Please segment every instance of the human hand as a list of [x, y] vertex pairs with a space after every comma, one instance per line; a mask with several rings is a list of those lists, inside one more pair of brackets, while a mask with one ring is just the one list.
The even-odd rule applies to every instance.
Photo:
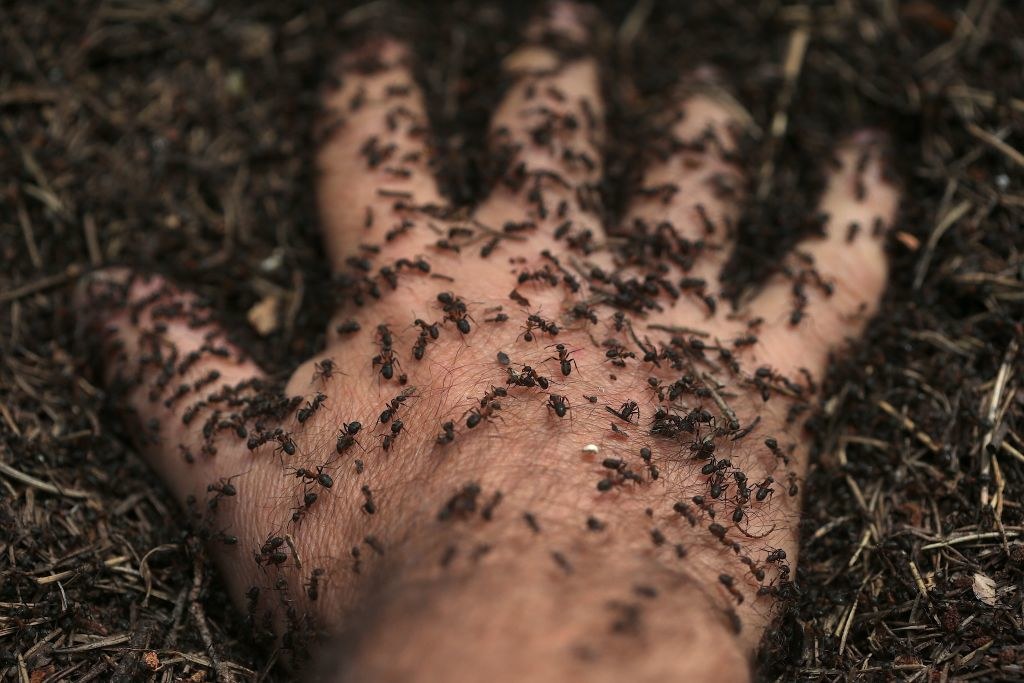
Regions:
[[[559, 4], [504, 63], [511, 86], [492, 123], [493, 156], [507, 162], [491, 195], [471, 214], [447, 208], [433, 180], [423, 101], [408, 70], [408, 50], [392, 38], [370, 40], [341, 64], [341, 85], [327, 93], [318, 192], [327, 256], [348, 301], [331, 324], [327, 347], [278, 387], [230, 343], [195, 298], [162, 281], [111, 270], [97, 275], [82, 293], [105, 339], [109, 386], [137, 413], [146, 454], [210, 542], [237, 601], [260, 630], [275, 630], [290, 649], [300, 652], [319, 628], [360, 633], [344, 664], [350, 671], [453, 678], [453, 661], [470, 679], [509, 676], [509, 661], [519, 656], [515, 678], [561, 678], [556, 672], [615, 677], [617, 664], [634, 675], [742, 673], [795, 559], [799, 482], [806, 466], [807, 443], [790, 411], [810, 397], [833, 349], [858, 332], [876, 304], [886, 278], [881, 230], [894, 216], [898, 192], [886, 181], [879, 137], [862, 132], [839, 145], [821, 204], [825, 235], [801, 244], [790, 277], [778, 276], [735, 315], [721, 298], [718, 280], [750, 182], [733, 154], [744, 114], [715, 84], [694, 77], [680, 90], [632, 208], [618, 224], [606, 226], [597, 191], [605, 133], [597, 63], [581, 46], [589, 42], [586, 12]], [[647, 654], [640, 663], [627, 658], [638, 642]]]

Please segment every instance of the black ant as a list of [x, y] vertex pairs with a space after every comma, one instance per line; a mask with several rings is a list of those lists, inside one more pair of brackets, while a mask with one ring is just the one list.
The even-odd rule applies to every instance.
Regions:
[[730, 575], [726, 574], [719, 574], [719, 581], [729, 592], [736, 600], [738, 604], [742, 604], [744, 600], [744, 596], [739, 591], [736, 587], [734, 578]]
[[361, 490], [364, 497], [364, 503], [361, 508], [368, 514], [372, 515], [377, 512], [377, 507], [373, 497], [372, 491], [368, 485], [362, 485]]
[[684, 517], [688, 521], [691, 526], [696, 526], [699, 520], [696, 515], [686, 503], [680, 501], [675, 503], [673, 506], [673, 510], [678, 514]]
[[342, 454], [348, 450], [354, 444], [358, 443], [355, 438], [356, 434], [360, 431], [362, 427], [361, 423], [357, 421], [344, 424], [340, 431], [337, 441], [336, 450], [338, 454]]
[[302, 505], [293, 509], [292, 520], [295, 524], [299, 522], [318, 499], [319, 495], [313, 491], [306, 491], [303, 496]]
[[715, 473], [718, 473], [730, 467], [731, 467], [731, 461], [727, 459], [716, 460], [712, 454], [710, 457], [710, 461], [702, 467], [701, 472], [704, 476], [709, 476]]
[[268, 565], [279, 565], [284, 563], [288, 558], [288, 553], [281, 549], [285, 543], [284, 537], [276, 536], [271, 536], [263, 543], [258, 552], [254, 552], [254, 557], [257, 564], [261, 566]]
[[379, 349], [379, 353], [372, 358], [372, 367], [376, 368], [380, 365], [380, 374], [386, 380], [391, 380], [394, 376], [394, 369], [396, 365], [401, 367], [393, 350], [393, 337], [387, 325], [381, 324], [377, 328], [377, 341]]
[[319, 585], [320, 581], [326, 572], [323, 568], [314, 568], [312, 571], [311, 576], [306, 588], [307, 597], [312, 601], [316, 601], [319, 595]]
[[395, 419], [391, 424], [390, 431], [392, 432], [383, 436], [382, 443], [382, 447], [384, 451], [388, 451], [404, 428], [404, 422], [400, 419]]
[[357, 332], [361, 329], [360, 323], [354, 319], [350, 319], [336, 326], [336, 331], [340, 334], [351, 334]]
[[442, 424], [442, 433], [437, 436], [437, 444], [446, 444], [454, 441], [455, 435], [454, 421], [447, 421]]
[[[559, 343], [554, 346], [558, 354], [557, 359], [560, 363], [560, 368], [563, 376], [568, 376], [571, 372], [573, 366], [576, 366], [577, 371], [579, 371], [578, 366], [566, 348], [564, 344]], [[553, 356], [545, 360], [555, 359], [555, 357]]]
[[506, 369], [508, 376], [507, 384], [528, 388], [535, 386], [539, 386], [542, 390], [547, 390], [549, 386], [549, 380], [539, 374], [532, 367], [524, 365], [521, 371], [518, 372], [511, 368]]
[[297, 413], [297, 419], [299, 423], [303, 423], [309, 419], [327, 399], [327, 396], [319, 392], [318, 392], [312, 401], [307, 402], [306, 406], [300, 409]]
[[327, 358], [315, 363], [314, 368], [313, 381], [330, 379], [337, 369], [337, 365], [332, 358]]
[[765, 480], [755, 485], [757, 490], [755, 498], [759, 503], [770, 497], [774, 490], [770, 486], [774, 481], [773, 477], [767, 476]]
[[560, 395], [550, 394], [546, 405], [549, 410], [553, 410], [556, 415], [560, 418], [564, 418], [570, 407], [566, 396]]
[[608, 406], [604, 406], [607, 411], [626, 422], [632, 424], [634, 415], [638, 424], [640, 416], [639, 404], [635, 401], [629, 400], [622, 404], [618, 411]]
[[484, 419], [488, 419], [492, 417], [494, 412], [500, 409], [500, 402], [493, 401], [479, 410], [475, 408], [469, 410], [467, 414], [466, 426], [471, 429], [476, 427]]
[[407, 387], [397, 396], [387, 403], [384, 410], [379, 417], [379, 424], [387, 424], [397, 413], [400, 407], [404, 404], [407, 399], [413, 395], [416, 389], [415, 387]]
[[288, 433], [280, 432], [275, 437], [279, 444], [279, 445], [275, 452], [283, 452], [289, 456], [294, 455], [296, 451], [296, 447], [294, 442]]
[[229, 478], [222, 478], [217, 482], [208, 484], [207, 488], [207, 492], [215, 492], [215, 496], [208, 501], [208, 505], [212, 509], [216, 508], [221, 497], [232, 497], [237, 495], [237, 488], [230, 482], [239, 475], [235, 475]]
[[421, 328], [416, 342], [413, 347], [413, 355], [416, 360], [421, 360], [424, 356], [428, 341], [428, 339], [436, 341], [439, 337], [439, 327], [438, 323], [427, 323], [421, 319], [417, 318], [413, 323]]

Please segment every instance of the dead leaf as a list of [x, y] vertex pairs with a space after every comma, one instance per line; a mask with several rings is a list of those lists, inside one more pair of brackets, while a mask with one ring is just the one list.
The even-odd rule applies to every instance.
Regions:
[[991, 606], [995, 606], [997, 601], [996, 596], [996, 585], [994, 580], [981, 573], [975, 573], [973, 577], [973, 590], [976, 597], [985, 604]]
[[266, 336], [277, 330], [279, 323], [279, 312], [281, 301], [280, 297], [276, 295], [268, 295], [249, 309], [247, 316], [249, 322], [259, 335]]

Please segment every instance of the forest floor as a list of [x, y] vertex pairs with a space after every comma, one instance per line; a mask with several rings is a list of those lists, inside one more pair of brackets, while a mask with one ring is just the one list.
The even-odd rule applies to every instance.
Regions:
[[[511, 49], [533, 3], [499, 2], [405, 3], [397, 13], [382, 5], [288, 0], [128, 2], [84, 1], [72, 3], [6, 3], [0, 19], [0, 525], [0, 677], [4, 680], [201, 680], [212, 678], [211, 654], [241, 678], [285, 679], [270, 653], [254, 648], [218, 577], [193, 552], [177, 506], [131, 446], [130, 431], [110, 412], [76, 328], [71, 293], [80, 275], [100, 265], [124, 263], [179, 275], [221, 309], [263, 365], [281, 374], [320, 346], [332, 304], [314, 210], [311, 130], [324, 66], [366, 18], [384, 12], [415, 41], [444, 164], [442, 183], [452, 201], [469, 203], [481, 195], [485, 125], [497, 93], [496, 62]], [[758, 674], [765, 680], [1022, 680], [1024, 674], [1024, 375], [1020, 361], [1024, 315], [1024, 11], [1012, 1], [665, 2], [606, 0], [611, 145], [604, 199], [614, 214], [631, 188], [646, 117], [663, 93], [688, 67], [716, 65], [764, 134], [751, 153], [756, 168], [772, 162], [770, 199], [745, 211], [731, 276], [738, 292], [756, 282], [801, 235], [821, 185], [818, 165], [840, 134], [869, 124], [890, 133], [906, 197], [889, 244], [892, 278], [880, 312], [859, 345], [833, 365], [811, 425], [816, 452], [807, 481], [796, 601], [782, 606], [758, 661]], [[245, 314], [269, 296], [289, 303], [272, 331], [258, 335]]]

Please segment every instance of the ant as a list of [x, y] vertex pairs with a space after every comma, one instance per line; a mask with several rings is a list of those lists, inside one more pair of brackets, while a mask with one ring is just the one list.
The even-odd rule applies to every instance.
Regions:
[[637, 401], [629, 400], [622, 404], [618, 411], [615, 410], [609, 406], [604, 406], [607, 411], [626, 422], [632, 424], [634, 415], [636, 417], [637, 423], [639, 423], [640, 413], [639, 407]]
[[254, 558], [257, 564], [261, 566], [268, 565], [282, 565], [288, 558], [288, 553], [281, 549], [285, 543], [284, 537], [276, 536], [271, 536], [263, 543], [258, 552], [254, 552]]
[[340, 334], [352, 334], [359, 331], [361, 327], [360, 323], [354, 319], [350, 319], [340, 324], [336, 327], [336, 331]]
[[312, 601], [316, 601], [319, 595], [319, 585], [320, 581], [326, 572], [323, 568], [314, 568], [312, 571], [311, 576], [306, 588], [307, 597]]
[[735, 579], [731, 575], [725, 574], [719, 574], [719, 581], [729, 592], [736, 600], [738, 604], [742, 604], [744, 600], [744, 596], [740, 592], [735, 585]]
[[373, 497], [372, 491], [368, 485], [362, 485], [361, 490], [365, 500], [362, 508], [366, 513], [372, 515], [377, 512], [377, 507]]
[[[577, 372], [580, 371], [576, 362], [571, 356], [570, 353], [566, 348], [564, 344], [559, 343], [554, 346], [558, 354], [557, 359], [560, 363], [560, 368], [563, 376], [568, 376], [571, 372], [573, 366], [576, 366]], [[545, 360], [556, 359], [552, 356]]]
[[393, 337], [391, 332], [387, 325], [381, 324], [377, 326], [377, 341], [380, 353], [372, 358], [372, 367], [376, 368], [380, 365], [380, 374], [386, 380], [391, 380], [394, 376], [394, 369], [397, 364], [400, 368], [400, 365], [393, 351]]
[[237, 488], [230, 482], [239, 475], [235, 475], [229, 478], [221, 478], [218, 482], [212, 483], [207, 485], [207, 492], [216, 492], [216, 495], [207, 502], [211, 510], [216, 508], [221, 497], [232, 497], [237, 495]]
[[793, 472], [789, 472], [787, 475], [787, 479], [789, 483], [787, 492], [790, 497], [795, 497], [799, 492], [799, 487], [797, 483], [797, 475]]
[[759, 581], [764, 581], [765, 575], [764, 569], [758, 566], [756, 562], [749, 556], [744, 555], [739, 558], [741, 562], [747, 566], [754, 577]]
[[717, 461], [712, 454], [710, 457], [710, 461], [702, 467], [701, 472], [704, 476], [709, 476], [715, 473], [718, 473], [730, 467], [731, 467], [731, 460], [723, 458]]
[[334, 360], [330, 358], [326, 358], [316, 363], [314, 367], [313, 381], [330, 379], [338, 367]]
[[558, 335], [560, 330], [556, 324], [543, 318], [537, 314], [530, 314], [524, 327], [524, 332], [520, 335], [525, 341], [530, 342], [534, 341], [535, 337], [533, 330], [539, 329], [553, 337]]
[[511, 368], [506, 369], [508, 376], [507, 384], [523, 387], [530, 388], [536, 385], [542, 389], [547, 390], [549, 386], [549, 380], [539, 374], [530, 366], [524, 365], [521, 371], [517, 372]]
[[397, 413], [399, 409], [405, 402], [408, 398], [414, 394], [416, 387], [406, 387], [401, 393], [386, 404], [386, 407], [379, 417], [379, 424], [387, 424]]
[[770, 486], [774, 481], [773, 476], [767, 476], [765, 480], [757, 484], [756, 485], [757, 491], [754, 498], [759, 502], [761, 502], [770, 497], [774, 490]]
[[420, 326], [420, 331], [416, 342], [413, 347], [413, 355], [416, 360], [421, 360], [424, 356], [427, 345], [429, 339], [436, 341], [439, 337], [439, 326], [437, 322], [429, 324], [418, 318], [414, 320], [414, 325]]
[[293, 474], [308, 483], [316, 482], [326, 489], [330, 489], [333, 485], [333, 480], [331, 476], [323, 471], [325, 466], [317, 466], [315, 472], [306, 468], [298, 468], [294, 470]]
[[437, 436], [437, 444], [446, 444], [454, 441], [455, 435], [454, 421], [448, 421], [442, 424], [442, 433]]
[[327, 396], [319, 392], [318, 392], [312, 401], [308, 402], [305, 407], [300, 409], [297, 413], [297, 419], [299, 423], [303, 423], [309, 419], [326, 400]]
[[445, 314], [445, 318], [455, 323], [458, 330], [464, 335], [469, 333], [471, 329], [469, 321], [471, 318], [467, 312], [467, 306], [463, 300], [450, 292], [442, 292], [437, 295], [437, 299], [442, 305]]
[[403, 429], [405, 425], [401, 419], [395, 419], [391, 424], [390, 432], [392, 433], [384, 435], [382, 442], [382, 447], [384, 451], [388, 451]]
[[306, 513], [318, 499], [318, 493], [311, 491], [304, 492], [302, 505], [293, 509], [292, 520], [295, 523], [299, 523]]
[[471, 429], [476, 427], [482, 420], [491, 418], [495, 412], [501, 408], [499, 401], [492, 401], [480, 409], [472, 408], [467, 413], [466, 426]]
[[281, 432], [276, 434], [274, 438], [278, 441], [279, 446], [274, 452], [283, 452], [290, 456], [295, 454], [296, 450], [295, 444], [290, 435], [283, 432]]
[[338, 454], [342, 454], [350, 448], [354, 444], [358, 443], [354, 436], [360, 431], [362, 427], [361, 423], [357, 421], [344, 424], [340, 431], [336, 446], [336, 450]]
[[673, 506], [673, 510], [678, 514], [684, 517], [688, 521], [691, 526], [696, 526], [699, 520], [696, 515], [686, 503], [680, 501], [675, 503]]
[[548, 409], [553, 411], [560, 418], [564, 418], [569, 410], [569, 405], [567, 397], [563, 395], [550, 394], [547, 404]]

